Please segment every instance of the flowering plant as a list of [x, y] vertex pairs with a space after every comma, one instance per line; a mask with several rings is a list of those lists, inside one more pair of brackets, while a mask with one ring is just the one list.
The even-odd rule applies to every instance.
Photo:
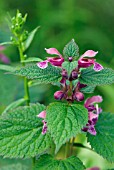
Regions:
[[[92, 94], [96, 86], [114, 83], [114, 70], [108, 68], [104, 68], [101, 64], [97, 63], [95, 58], [98, 52], [91, 50], [86, 51], [83, 55], [79, 56], [79, 48], [74, 39], [73, 39], [64, 47], [62, 55], [56, 48], [45, 48], [47, 53], [56, 56], [52, 57], [48, 57], [43, 61], [39, 58], [27, 58], [25, 54], [26, 50], [30, 45], [38, 28], [29, 33], [22, 28], [26, 20], [26, 15], [23, 18], [21, 14], [18, 10], [16, 16], [12, 18], [10, 27], [12, 34], [10, 45], [16, 45], [19, 51], [22, 66], [14, 67], [0, 64], [0, 69], [7, 71], [14, 75], [23, 77], [25, 93], [23, 99], [20, 99], [10, 104], [4, 111], [0, 118], [0, 156], [12, 158], [33, 158], [33, 165], [30, 169], [39, 170], [55, 170], [53, 169], [67, 170], [71, 169], [76, 170], [82, 170], [86, 169], [82, 159], [81, 161], [76, 155], [74, 148], [79, 146], [76, 140], [78, 134], [84, 134], [92, 149], [110, 162], [114, 162], [114, 115], [110, 113], [106, 113], [97, 105], [103, 101], [101, 96]], [[48, 83], [57, 85], [59, 89], [53, 95], [56, 101], [56, 102], [51, 103], [47, 106], [39, 103], [30, 104], [29, 85], [34, 83], [39, 84], [46, 84]], [[64, 157], [60, 155], [58, 160], [57, 155], [60, 151], [60, 149], [63, 149]], [[90, 97], [86, 98], [86, 93], [90, 93]], [[24, 106], [25, 102], [27, 106]], [[89, 169], [95, 169], [94, 167]]]

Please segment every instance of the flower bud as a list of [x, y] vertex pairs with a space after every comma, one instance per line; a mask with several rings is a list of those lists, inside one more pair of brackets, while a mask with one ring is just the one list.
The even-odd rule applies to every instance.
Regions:
[[78, 78], [78, 74], [74, 69], [71, 74], [73, 80]]
[[73, 58], [71, 57], [69, 57], [69, 62], [72, 62]]
[[54, 94], [54, 98], [57, 100], [61, 100], [64, 96], [64, 95], [63, 91], [56, 91]]
[[67, 79], [68, 78], [68, 74], [66, 70], [64, 68], [62, 71], [62, 77]]
[[78, 78], [78, 73], [74, 70], [73, 70], [69, 78], [70, 81], [74, 80]]
[[84, 100], [84, 94], [81, 92], [75, 92], [73, 96], [74, 99], [78, 101], [79, 101], [79, 102]]

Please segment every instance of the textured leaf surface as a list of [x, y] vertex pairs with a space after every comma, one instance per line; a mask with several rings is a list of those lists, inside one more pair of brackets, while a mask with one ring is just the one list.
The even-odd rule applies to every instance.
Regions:
[[93, 93], [95, 89], [96, 86], [87, 86], [85, 87], [80, 89], [81, 92], [86, 93]]
[[13, 165], [9, 165], [1, 167], [0, 170], [28, 170], [30, 169], [26, 166], [21, 164], [11, 164]]
[[60, 68], [49, 65], [47, 68], [43, 69], [39, 68], [36, 64], [34, 65], [29, 66], [19, 69], [21, 70], [17, 70], [16, 73], [15, 71], [16, 75], [24, 76], [28, 78], [29, 79], [35, 79], [39, 80], [40, 83], [53, 83], [59, 81], [61, 77], [61, 70]]
[[76, 59], [79, 55], [79, 48], [77, 44], [75, 42], [73, 38], [64, 48], [63, 51], [63, 55], [66, 60], [68, 60], [69, 57], [73, 57], [73, 59]]
[[90, 68], [83, 70], [81, 73], [80, 82], [84, 84], [93, 85], [103, 85], [110, 84], [114, 83], [114, 70], [108, 68], [104, 68], [104, 69], [98, 72], [95, 71], [91, 68]]
[[88, 115], [87, 111], [83, 106], [76, 104], [69, 105], [66, 103], [58, 103], [57, 102], [50, 104], [47, 108], [46, 113], [47, 111], [47, 115], [46, 117], [48, 129], [50, 132], [56, 146], [56, 151], [54, 152], [57, 152], [61, 146], [63, 144], [67, 141], [72, 137], [81, 132], [81, 128], [87, 123], [88, 119]]
[[41, 156], [39, 160], [37, 161], [36, 166], [34, 169], [35, 170], [84, 170], [85, 168], [83, 164], [77, 157], [73, 156], [68, 158], [64, 160], [54, 160], [54, 158], [50, 155], [46, 154], [46, 155]]
[[43, 123], [42, 125], [42, 120], [35, 115], [37, 115], [43, 110], [46, 108], [42, 105], [39, 104], [35, 105], [36, 104], [29, 106], [21, 107], [15, 110], [10, 112], [7, 114], [2, 116], [0, 120], [0, 155], [4, 155], [2, 156], [7, 157], [13, 158], [14, 156], [15, 158], [20, 157], [18, 158], [27, 157], [32, 157], [43, 152], [50, 147], [50, 138], [48, 134], [48, 133], [45, 135], [41, 135]]
[[68, 75], [69, 77], [73, 69], [75, 69], [77, 66], [77, 61], [71, 62], [65, 61], [62, 65], [63, 68], [67, 71]]
[[90, 142], [91, 147], [99, 154], [105, 158], [109, 161], [114, 162], [114, 114], [108, 113], [101, 113], [99, 117], [99, 119], [97, 123], [95, 128], [97, 132], [97, 135], [95, 136], [88, 134], [87, 133], [88, 141], [89, 142]]

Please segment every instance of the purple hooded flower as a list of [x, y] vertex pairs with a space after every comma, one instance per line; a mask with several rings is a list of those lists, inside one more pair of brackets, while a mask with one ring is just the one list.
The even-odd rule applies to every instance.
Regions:
[[98, 104], [94, 105], [95, 103], [99, 103], [103, 101], [101, 100], [103, 100], [101, 96], [94, 96], [90, 98], [89, 98], [85, 101], [85, 105], [84, 103], [85, 108], [87, 108], [88, 112], [88, 122], [84, 128], [82, 130], [86, 132], [88, 132], [93, 135], [96, 135], [96, 131], [94, 126], [96, 125], [98, 118], [99, 115], [102, 111], [102, 109], [98, 107]]
[[92, 66], [90, 65], [94, 65], [93, 69], [96, 71], [99, 71], [103, 69], [103, 66], [96, 62], [95, 63], [96, 59], [92, 58], [95, 57], [98, 52], [99, 51], [96, 52], [92, 50], [89, 50], [87, 51], [79, 58], [78, 63], [78, 67], [81, 68], [86, 68]]
[[62, 56], [58, 51], [56, 48], [52, 48], [46, 49], [45, 47], [46, 52], [49, 54], [54, 54], [58, 56], [56, 57], [51, 58], [53, 57], [47, 57], [47, 60], [45, 60], [42, 62], [37, 63], [37, 66], [42, 69], [43, 69], [47, 68], [48, 64], [48, 62], [52, 65], [56, 66], [61, 67], [63, 62], [64, 62], [64, 58]]
[[6, 48], [4, 46], [0, 46], [0, 59], [3, 63], [8, 64], [10, 63], [10, 60], [1, 52]]
[[[43, 136], [47, 131], [47, 122], [44, 120], [42, 120], [43, 124], [42, 132]], [[37, 117], [45, 119], [46, 117], [46, 111], [45, 110], [43, 111], [38, 115], [37, 116]]]

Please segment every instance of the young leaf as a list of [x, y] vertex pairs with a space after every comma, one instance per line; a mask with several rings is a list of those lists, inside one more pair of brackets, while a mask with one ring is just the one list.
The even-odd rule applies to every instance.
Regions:
[[79, 58], [79, 48], [77, 44], [76, 44], [74, 39], [73, 39], [64, 47], [63, 51], [63, 55], [66, 60], [68, 60], [69, 57], [73, 57], [74, 61], [78, 56]]
[[98, 72], [94, 71], [92, 68], [88, 68], [88, 69], [83, 70], [81, 73], [80, 79], [79, 77], [81, 83], [84, 84], [97, 86], [95, 85], [103, 85], [110, 84], [114, 83], [114, 70], [108, 68], [104, 68], [104, 69]]
[[77, 62], [77, 61], [70, 62], [66, 61], [62, 64], [62, 68], [64, 68], [67, 72], [69, 77], [70, 75], [72, 71], [72, 70], [76, 68], [78, 63]]
[[97, 135], [96, 136], [90, 135], [92, 134], [87, 134], [88, 141], [93, 149], [99, 154], [108, 160], [108, 161], [113, 162], [114, 162], [114, 114], [108, 113], [101, 113], [99, 117], [98, 121], [95, 127], [96, 131], [97, 131]]
[[37, 31], [40, 27], [39, 25], [38, 27], [33, 30], [29, 35], [26, 41], [25, 42], [25, 50], [28, 49], [28, 48], [32, 42], [35, 35]]
[[13, 102], [7, 106], [2, 114], [6, 113], [7, 112], [12, 109], [14, 109], [22, 104], [26, 101], [23, 97], [22, 99], [20, 99], [16, 101]]
[[42, 60], [42, 59], [35, 57], [30, 57], [25, 60], [21, 62], [23, 62], [23, 63], [36, 62], [41, 62]]
[[15, 68], [11, 66], [7, 65], [0, 64], [0, 70], [8, 71], [9, 72], [13, 72], [11, 73], [15, 72]]
[[88, 113], [86, 109], [82, 106], [78, 104], [72, 104], [70, 105], [66, 103], [60, 103], [54, 102], [56, 103], [52, 103], [48, 106], [46, 111], [47, 113], [46, 119], [49, 132], [50, 132], [56, 146], [56, 151], [54, 152], [57, 152], [62, 145], [63, 144], [67, 141], [72, 137], [77, 135], [77, 134], [81, 132], [81, 128], [87, 123], [88, 119]]
[[50, 155], [46, 154], [42, 156], [41, 156], [37, 162], [36, 161], [36, 165], [34, 169], [35, 170], [84, 170], [85, 168], [85, 167], [81, 161], [80, 160], [80, 159], [74, 156], [72, 156], [66, 159], [62, 160], [56, 160]]
[[0, 117], [0, 155], [5, 156], [3, 157], [17, 158], [21, 158], [26, 157], [24, 158], [33, 157], [44, 152], [49, 148], [51, 144], [51, 140], [49, 134], [47, 133], [44, 135], [42, 135], [42, 128], [43, 124], [41, 118], [38, 118], [37, 115], [46, 108], [44, 107], [46, 106], [39, 104], [32, 104], [34, 105], [21, 107], [6, 114]]
[[20, 69], [21, 70], [16, 70], [15, 73], [17, 75], [24, 76], [28, 78], [29, 79], [35, 79], [39, 80], [40, 83], [51, 83], [58, 82], [61, 78], [61, 68], [56, 67], [49, 65], [47, 68], [43, 69], [39, 68], [35, 63], [35, 65], [31, 65]]

